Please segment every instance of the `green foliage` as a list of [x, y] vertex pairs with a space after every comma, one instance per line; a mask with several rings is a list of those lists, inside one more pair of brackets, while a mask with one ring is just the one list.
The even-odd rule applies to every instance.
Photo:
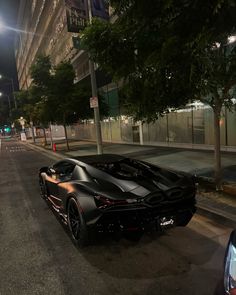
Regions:
[[35, 87], [33, 86], [27, 90], [23, 90], [15, 93], [15, 95], [17, 102], [18, 107], [17, 109], [13, 109], [13, 113], [12, 116], [15, 122], [22, 116], [25, 118], [28, 123], [32, 120], [35, 124], [39, 125], [41, 120], [39, 111], [38, 110], [38, 103], [40, 99], [40, 97], [36, 95], [37, 91]]
[[[27, 90], [23, 90], [15, 94], [17, 100], [18, 108], [14, 113], [14, 117], [17, 119], [22, 115], [28, 122], [33, 121], [35, 125], [47, 126], [49, 122], [64, 125], [69, 125], [77, 122], [78, 120], [92, 118], [93, 116], [93, 112], [90, 108], [89, 103], [89, 98], [91, 95], [91, 89], [86, 85], [75, 85], [74, 82], [75, 74], [72, 65], [68, 62], [63, 62], [52, 68], [49, 56], [39, 56], [31, 69], [31, 76], [33, 80], [31, 87]], [[101, 97], [101, 114], [107, 114], [107, 106]]]
[[50, 89], [52, 77], [51, 75], [52, 67], [50, 59], [50, 57], [46, 55], [41, 55], [37, 57], [36, 61], [31, 67], [30, 71], [32, 80], [33, 80], [34, 85], [38, 87], [41, 91], [46, 91]]
[[[204, 1], [200, 0], [193, 1], [187, 0], [163, 0], [153, 1], [141, 0], [137, 1], [131, 0], [112, 0], [111, 3], [119, 17], [115, 22], [111, 23], [96, 19], [84, 31], [83, 42], [93, 60], [97, 63], [116, 80], [124, 79], [121, 100], [124, 108], [138, 119], [154, 120], [169, 108], [178, 108], [194, 97], [203, 98], [216, 83], [214, 75], [207, 75], [211, 65], [221, 71], [222, 67], [216, 63], [220, 60], [215, 58], [218, 53], [212, 50], [217, 41], [225, 47], [226, 43], [221, 42], [223, 36], [230, 36], [236, 32], [236, 25], [235, 21], [236, 7], [235, 1], [223, 0]], [[208, 78], [207, 84], [210, 88], [202, 90], [202, 83]], [[225, 74], [224, 70], [216, 79]], [[227, 79], [227, 83], [232, 80]]]
[[55, 72], [53, 79], [53, 93], [54, 113], [54, 118], [53, 122], [64, 125], [68, 125], [76, 121], [76, 116], [74, 116], [74, 110], [75, 106], [73, 101], [72, 96], [74, 89], [74, 85], [73, 80], [74, 82], [75, 74], [72, 65], [68, 62], [63, 62], [54, 68]]
[[[86, 85], [82, 85], [78, 83], [78, 84], [75, 85], [74, 91], [72, 96], [73, 106], [74, 104], [74, 109], [79, 115], [79, 119], [81, 120], [90, 119], [94, 117], [94, 112], [92, 108], [90, 108], [90, 104], [89, 99], [91, 91], [90, 86]], [[108, 111], [108, 106], [105, 101], [104, 97], [102, 95], [98, 95], [100, 114], [101, 118], [107, 116], [109, 112]]]
[[195, 94], [195, 98], [200, 99], [205, 103], [209, 104], [215, 112], [219, 113], [221, 109], [223, 104], [228, 108], [231, 109], [233, 105], [232, 102], [232, 98], [234, 97], [236, 84], [236, 47], [230, 45], [227, 36], [223, 36], [219, 42], [212, 47], [206, 48], [205, 50], [199, 51], [199, 55], [195, 59], [192, 65], [192, 69], [191, 78], [194, 82], [197, 81], [199, 82], [194, 85], [196, 85]]

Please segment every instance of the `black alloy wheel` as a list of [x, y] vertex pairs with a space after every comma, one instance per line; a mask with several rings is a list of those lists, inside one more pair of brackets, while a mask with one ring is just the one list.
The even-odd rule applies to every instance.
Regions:
[[39, 178], [40, 192], [40, 194], [43, 199], [47, 199], [48, 195], [47, 193], [47, 189], [43, 180], [42, 176], [40, 174]]
[[67, 212], [68, 224], [72, 239], [76, 246], [81, 247], [88, 245], [89, 241], [88, 236], [88, 234], [85, 222], [81, 213], [78, 207], [77, 202], [74, 198], [70, 198], [68, 203]]

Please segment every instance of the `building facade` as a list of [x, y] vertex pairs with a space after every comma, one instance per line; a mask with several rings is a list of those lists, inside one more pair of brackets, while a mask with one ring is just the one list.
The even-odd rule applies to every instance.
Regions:
[[66, 14], [65, 0], [21, 0], [19, 8], [17, 26], [18, 31], [15, 42], [15, 53], [19, 84], [20, 89], [26, 89], [31, 85], [30, 70], [30, 66], [35, 63], [36, 57], [40, 54], [50, 55], [52, 64], [56, 65], [62, 61], [70, 60], [74, 67], [77, 76], [77, 80], [80, 80], [89, 74], [88, 65], [88, 57], [85, 52], [74, 48], [72, 38], [77, 36], [78, 34], [68, 32]]

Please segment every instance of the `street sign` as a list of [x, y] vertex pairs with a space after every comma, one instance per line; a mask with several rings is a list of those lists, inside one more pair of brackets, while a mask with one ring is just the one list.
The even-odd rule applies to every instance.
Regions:
[[98, 98], [96, 97], [91, 97], [90, 100], [90, 108], [97, 108], [98, 106]]
[[21, 132], [20, 136], [21, 134], [21, 141], [27, 141], [26, 135], [25, 132]]
[[66, 14], [67, 22], [68, 32], [71, 32], [78, 33], [86, 27], [88, 19], [88, 9], [87, 4], [88, 3], [83, 0], [65, 0]]

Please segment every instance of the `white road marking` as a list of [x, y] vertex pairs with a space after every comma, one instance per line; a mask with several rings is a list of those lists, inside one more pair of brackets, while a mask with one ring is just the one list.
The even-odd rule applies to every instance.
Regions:
[[14, 146], [12, 147], [7, 147], [5, 148], [7, 152], [22, 152], [27, 150], [23, 147], [19, 146]]

